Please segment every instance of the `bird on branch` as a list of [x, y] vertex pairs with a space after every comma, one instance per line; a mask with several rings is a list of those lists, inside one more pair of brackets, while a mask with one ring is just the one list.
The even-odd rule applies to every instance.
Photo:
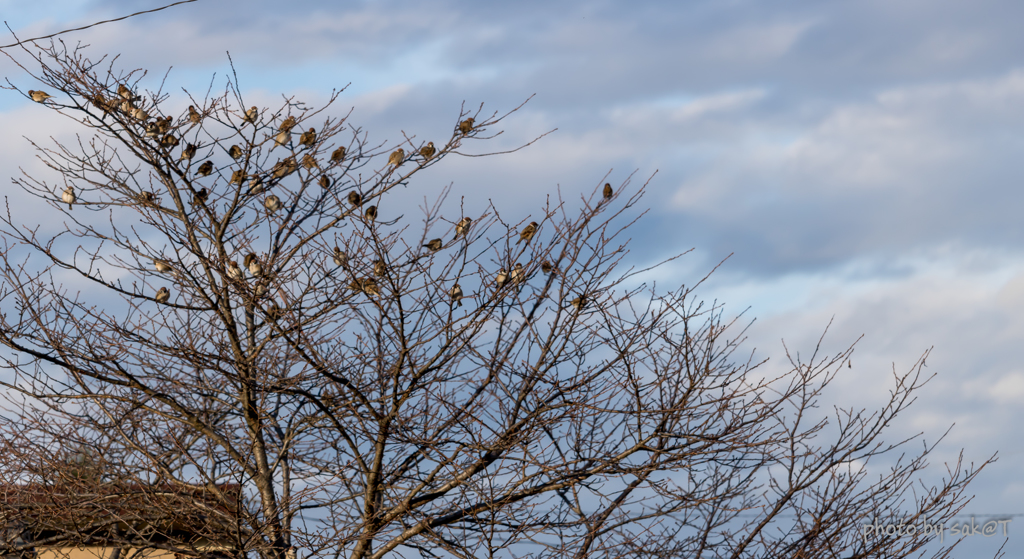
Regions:
[[520, 238], [516, 244], [523, 241], [529, 242], [535, 234], [539, 226], [537, 222], [531, 222], [522, 230], [520, 234]]
[[279, 198], [275, 195], [270, 195], [265, 199], [264, 204], [265, 208], [272, 213], [276, 211], [281, 208], [281, 202]]
[[52, 97], [52, 96], [43, 91], [29, 90], [28, 93], [31, 99], [36, 102], [40, 103], [44, 103], [48, 99]]
[[63, 192], [62, 197], [63, 201], [68, 204], [69, 210], [71, 210], [76, 198], [73, 187], [69, 185]]
[[426, 160], [428, 161], [435, 155], [436, 151], [435, 147], [432, 141], [423, 147], [419, 151], [420, 155]]
[[463, 217], [456, 225], [455, 231], [456, 233], [456, 239], [460, 237], [464, 237], [467, 235], [472, 222], [471, 218], [467, 217]]
[[169, 299], [170, 294], [168, 288], [164, 287], [161, 287], [156, 294], [155, 297], [156, 302], [161, 303], [166, 303]]
[[434, 253], [442, 248], [443, 242], [441, 238], [436, 238], [421, 246], [429, 249]]

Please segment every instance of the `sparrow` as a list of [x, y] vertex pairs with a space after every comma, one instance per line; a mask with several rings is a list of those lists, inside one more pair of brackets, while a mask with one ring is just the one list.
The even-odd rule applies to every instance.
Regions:
[[461, 300], [463, 297], [463, 292], [461, 288], [457, 282], [451, 290], [450, 293], [452, 300], [457, 303], [460, 308], [462, 305]]
[[189, 118], [191, 122], [196, 124], [200, 123], [202, 117], [200, 113], [197, 111], [193, 105], [189, 105], [188, 110]]
[[467, 118], [467, 119], [459, 123], [458, 130], [464, 135], [468, 135], [472, 130], [474, 126], [474, 118]]
[[67, 186], [62, 195], [62, 200], [69, 205], [69, 210], [73, 209], [72, 208], [72, 204], [76, 201], [76, 197], [72, 186]]
[[146, 111], [141, 108], [132, 108], [131, 111], [131, 117], [141, 121], [145, 121], [149, 119], [150, 115]]
[[353, 206], [361, 206], [362, 200], [360, 194], [354, 191], [349, 193], [347, 198], [349, 203]]
[[375, 221], [377, 214], [377, 208], [374, 204], [374, 206], [369, 206], [366, 210], [364, 215], [367, 220], [371, 221]]
[[267, 210], [272, 213], [276, 211], [281, 208], [281, 202], [279, 198], [275, 195], [270, 195], [264, 200], [264, 205]]
[[581, 295], [571, 300], [571, 304], [576, 311], [580, 311], [586, 304], [588, 302], [585, 296]]
[[230, 180], [229, 184], [235, 184], [240, 186], [244, 182], [246, 175], [242, 169], [238, 169], [233, 172]]
[[179, 144], [179, 140], [172, 134], [168, 133], [161, 139], [160, 143], [164, 148], [172, 149]]
[[257, 120], [258, 116], [258, 110], [256, 106], [252, 106], [248, 111], [246, 111], [243, 119], [243, 123], [255, 124]]
[[231, 279], [240, 281], [242, 278], [242, 274], [241, 270], [239, 266], [236, 261], [231, 261], [228, 268], [227, 272], [227, 276]]
[[294, 157], [289, 157], [276, 163], [272, 170], [272, 178], [277, 179], [281, 179], [297, 170], [298, 166]]
[[[98, 94], [91, 101], [94, 106], [99, 109], [105, 114], [109, 113], [111, 108], [110, 103], [103, 94]], [[32, 91], [29, 92], [31, 95]]]
[[291, 136], [290, 132], [286, 130], [281, 130], [275, 137], [275, 147], [283, 146], [289, 142]]
[[[172, 126], [172, 117], [168, 116], [164, 119], [156, 119], [156, 122], [159, 132], [164, 134], [169, 132]], [[177, 142], [174, 143], [177, 145]]]
[[133, 98], [133, 95], [130, 89], [123, 84], [118, 84], [117, 94], [124, 99], [129, 100]]
[[120, 110], [126, 114], [130, 114], [134, 107], [131, 101], [126, 100], [121, 102], [120, 106]]
[[610, 200], [613, 195], [613, 190], [609, 182], [604, 184], [603, 191], [603, 196], [604, 200]]
[[243, 153], [241, 148], [237, 145], [232, 145], [229, 150], [228, 153], [231, 158], [236, 160], [240, 158]]
[[182, 160], [191, 160], [195, 155], [198, 147], [194, 144], [189, 143], [182, 151], [180, 158]]
[[282, 313], [280, 308], [275, 301], [271, 301], [266, 310], [267, 316], [272, 320], [276, 320], [280, 317]]
[[329, 176], [325, 175], [321, 175], [318, 182], [322, 188], [327, 189], [331, 187], [331, 181]]
[[262, 275], [262, 267], [260, 262], [256, 254], [251, 253], [246, 256], [244, 260], [244, 264], [250, 273], [254, 276], [258, 276]]
[[343, 266], [347, 265], [348, 257], [346, 253], [336, 246], [334, 249], [334, 253], [332, 259], [335, 265], [339, 266]]
[[537, 222], [532, 222], [522, 229], [520, 235], [520, 239], [516, 242], [517, 245], [524, 240], [528, 243], [532, 239], [536, 232], [538, 227], [539, 226]]
[[261, 283], [257, 285], [255, 293], [256, 297], [261, 297], [267, 293], [267, 289], [266, 286]]
[[28, 93], [31, 99], [36, 102], [40, 103], [44, 103], [48, 99], [52, 97], [52, 96], [42, 91], [33, 90], [29, 90]]
[[156, 302], [161, 303], [166, 303], [169, 299], [169, 290], [165, 287], [161, 287], [156, 294], [155, 297]]
[[311, 170], [315, 168], [318, 168], [318, 164], [316, 160], [312, 155], [307, 153], [303, 157], [302, 162], [302, 166], [307, 170]]
[[541, 265], [541, 269], [544, 274], [550, 274], [554, 271], [554, 267], [551, 263], [547, 261], [543, 261]]
[[285, 132], [290, 132], [292, 128], [296, 125], [297, 122], [294, 116], [289, 116], [283, 121], [279, 130]]
[[463, 217], [456, 225], [455, 231], [456, 233], [456, 239], [462, 236], [462, 237], [466, 236], [471, 225], [472, 220], [468, 217]]
[[172, 268], [169, 263], [163, 260], [159, 259], [155, 259], [154, 262], [155, 269], [160, 273], [166, 273], [171, 272]]
[[498, 289], [503, 288], [507, 283], [509, 278], [508, 275], [502, 267], [498, 272], [496, 278], [496, 285]]
[[419, 154], [423, 157], [428, 161], [436, 154], [436, 150], [432, 141], [427, 144], [419, 150]]
[[200, 176], [207, 176], [211, 174], [213, 170], [213, 164], [211, 160], [207, 160], [207, 161], [200, 165], [196, 172]]
[[513, 269], [510, 274], [509, 279], [512, 283], [520, 283], [525, 281], [525, 275], [523, 271], [523, 267], [521, 263], [516, 263]]
[[348, 285], [348, 289], [361, 292], [363, 291], [363, 285], [362, 280], [357, 278], [353, 278]]
[[263, 180], [261, 176], [255, 174], [251, 176], [249, 184], [249, 195], [257, 195], [263, 193], [264, 189], [263, 184]]
[[346, 154], [346, 150], [345, 147], [339, 147], [332, 152], [330, 160], [333, 163], [338, 163], [342, 162]]
[[145, 133], [146, 137], [153, 138], [157, 137], [159, 134], [159, 125], [155, 122], [149, 122], [151, 123], [146, 123], [145, 128]]
[[421, 246], [429, 249], [434, 252], [438, 251], [442, 248], [443, 242], [441, 238], [436, 238]]
[[361, 280], [361, 290], [366, 294], [372, 296], [379, 296], [380, 294], [379, 288], [377, 283], [375, 279], [368, 277], [366, 277]]
[[140, 200], [145, 204], [150, 204], [155, 202], [156, 196], [154, 192], [148, 191], [142, 191], [139, 196]]
[[193, 201], [193, 205], [200, 204], [204, 204], [207, 200], [209, 193], [206, 187], [204, 187], [194, 194]]
[[389, 165], [399, 166], [405, 158], [405, 153], [403, 149], [399, 148], [390, 155], [388, 162]]
[[308, 129], [308, 131], [304, 132], [300, 135], [299, 144], [310, 148], [315, 143], [317, 134], [316, 133], [315, 128], [312, 127]]
[[376, 276], [382, 277], [386, 275], [388, 270], [387, 265], [381, 260], [375, 260], [374, 263], [374, 272]]

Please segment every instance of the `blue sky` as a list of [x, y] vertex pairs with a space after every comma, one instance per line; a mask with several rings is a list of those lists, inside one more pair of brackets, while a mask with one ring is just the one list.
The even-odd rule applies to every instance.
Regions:
[[[834, 354], [864, 334], [834, 394], [837, 405], [876, 405], [889, 394], [893, 369], [903, 372], [932, 345], [927, 371], [939, 373], [893, 431], [892, 437], [924, 431], [932, 440], [956, 422], [940, 457], [952, 460], [961, 447], [977, 463], [999, 450], [1000, 458], [975, 486], [968, 514], [1024, 513], [1024, 480], [1021, 476], [1024, 367], [1018, 355], [1024, 338], [1024, 242], [1022, 172], [1024, 168], [1024, 2], [945, 0], [607, 2], [353, 1], [225, 2], [201, 1], [64, 36], [91, 45], [90, 53], [122, 53], [121, 67], [149, 67], [151, 87], [173, 66], [168, 83], [202, 94], [216, 72], [215, 89], [222, 89], [230, 50], [244, 91], [254, 103], [275, 105], [285, 93], [315, 104], [350, 83], [335, 112], [354, 107], [353, 118], [378, 141], [396, 142], [404, 131], [426, 138], [447, 135], [463, 103], [504, 112], [536, 93], [528, 105], [508, 120], [495, 146], [514, 146], [555, 128], [559, 130], [519, 153], [488, 158], [450, 160], [421, 179], [430, 186], [453, 185], [453, 195], [482, 206], [488, 198], [509, 214], [533, 212], [556, 187], [572, 199], [593, 189], [607, 172], [615, 185], [635, 171], [634, 184], [654, 175], [643, 203], [652, 210], [634, 230], [632, 260], [640, 266], [694, 248], [692, 254], [645, 277], [667, 287], [692, 283], [729, 254], [734, 254], [701, 291], [704, 298], [726, 303], [726, 313], [757, 317], [745, 346], [783, 366], [782, 343], [809, 353], [831, 318], [835, 320], [824, 345]], [[0, 0], [0, 14], [21, 37], [40, 35], [160, 5], [143, 1], [23, 2]], [[7, 134], [0, 141], [0, 171], [15, 176], [32, 154], [22, 135], [40, 139], [69, 127], [6, 91], [0, 101]], [[1010, 549], [1024, 550], [1023, 515], [1009, 524]], [[35, 86], [5, 59], [0, 70], [24, 89]], [[993, 541], [967, 540], [963, 549], [994, 550]]]

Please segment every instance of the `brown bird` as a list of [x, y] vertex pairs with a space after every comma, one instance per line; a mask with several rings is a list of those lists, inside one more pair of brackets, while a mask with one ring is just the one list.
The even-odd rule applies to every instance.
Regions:
[[403, 149], [399, 148], [392, 153], [389, 158], [388, 163], [390, 165], [399, 166], [403, 161], [405, 157], [405, 153]]
[[200, 176], [207, 176], [211, 174], [213, 170], [213, 164], [211, 160], [207, 160], [207, 161], [200, 165], [196, 172]]
[[228, 153], [231, 158], [236, 160], [240, 158], [243, 153], [241, 148], [237, 145], [232, 145], [229, 150]]
[[456, 238], [463, 237], [467, 235], [472, 221], [470, 217], [463, 217], [456, 225], [455, 230], [456, 234]]
[[613, 190], [609, 182], [604, 184], [603, 191], [603, 196], [604, 200], [610, 200], [613, 195]]
[[230, 279], [240, 281], [242, 278], [242, 273], [240, 268], [236, 261], [230, 261], [229, 266], [227, 270], [227, 275]]
[[298, 165], [294, 157], [290, 157], [277, 162], [272, 169], [272, 178], [277, 179], [281, 179], [288, 175], [293, 173], [298, 169]]
[[333, 163], [339, 163], [343, 161], [345, 157], [346, 153], [345, 147], [339, 147], [332, 152], [330, 160]]
[[155, 259], [154, 262], [155, 269], [160, 273], [166, 273], [171, 272], [172, 268], [169, 263], [163, 260], [159, 259]]
[[294, 116], [289, 116], [283, 121], [279, 130], [286, 132], [290, 132], [293, 127], [297, 124], [297, 122]]
[[144, 121], [148, 120], [150, 116], [146, 111], [141, 108], [131, 108], [131, 117], [137, 120]]
[[315, 128], [311, 127], [307, 131], [302, 133], [300, 136], [299, 144], [310, 148], [315, 143], [317, 134], [316, 133]]
[[377, 208], [375, 205], [367, 208], [364, 215], [367, 220], [371, 221], [375, 221], [377, 214]]
[[467, 118], [467, 119], [459, 123], [459, 130], [463, 135], [467, 135], [473, 130], [474, 124], [474, 118]]
[[432, 141], [423, 147], [419, 151], [420, 155], [426, 160], [428, 161], [435, 155], [436, 151], [435, 147]]
[[263, 180], [261, 176], [255, 174], [250, 177], [249, 186], [249, 195], [257, 195], [263, 193], [264, 189]]
[[360, 194], [352, 190], [348, 195], [347, 199], [350, 204], [357, 207], [361, 206], [362, 200]]
[[173, 149], [175, 147], [179, 144], [179, 140], [172, 134], [166, 134], [160, 141], [161, 146], [169, 149]]
[[244, 261], [244, 265], [253, 276], [258, 276], [262, 275], [262, 268], [261, 263], [255, 253], [250, 253], [245, 257]]
[[267, 315], [271, 320], [275, 320], [279, 319], [282, 313], [281, 309], [275, 301], [271, 301], [266, 310]]
[[155, 202], [156, 196], [154, 192], [148, 191], [142, 191], [139, 196], [140, 200], [145, 204], [151, 204]]
[[182, 151], [180, 158], [182, 160], [191, 160], [195, 155], [197, 151], [197, 145], [189, 143]]
[[537, 222], [532, 222], [522, 229], [520, 235], [520, 239], [516, 242], [517, 246], [520, 242], [525, 241], [528, 243], [532, 239], [536, 232], [538, 227], [539, 226]]
[[459, 284], [457, 282], [451, 290], [450, 293], [452, 300], [457, 303], [460, 308], [462, 305], [461, 299], [463, 298], [463, 292]]
[[434, 252], [438, 251], [442, 248], [443, 242], [441, 238], [436, 238], [421, 246], [429, 249]]
[[368, 277], [366, 277], [361, 280], [361, 290], [366, 294], [370, 296], [379, 296], [380, 294], [379, 288], [377, 283], [375, 279]]
[[245, 179], [246, 175], [243, 169], [240, 169], [233, 171], [229, 184], [235, 184], [241, 186]]
[[498, 272], [496, 279], [496, 285], [499, 290], [504, 287], [507, 283], [509, 278], [508, 275], [502, 267]]
[[72, 205], [76, 200], [76, 198], [73, 187], [69, 185], [63, 192], [62, 197], [63, 202], [68, 204], [70, 210], [72, 209]]
[[555, 271], [554, 267], [551, 263], [547, 261], [543, 261], [541, 265], [541, 269], [544, 274], [550, 274], [554, 271]]
[[275, 195], [270, 195], [265, 199], [264, 204], [265, 208], [272, 213], [276, 211], [281, 208], [281, 202], [279, 198]]
[[329, 175], [321, 175], [318, 182], [322, 188], [327, 189], [331, 187], [331, 181]]
[[188, 113], [190, 121], [197, 124], [201, 121], [202, 117], [200, 113], [196, 109], [193, 105], [189, 105], [188, 109]]
[[193, 201], [193, 205], [200, 204], [205, 204], [208, 198], [209, 193], [207, 188], [204, 187], [194, 194]]
[[382, 277], [386, 275], [388, 271], [387, 265], [381, 260], [375, 260], [374, 263], [374, 272], [378, 277]]
[[510, 274], [509, 279], [513, 284], [520, 283], [525, 281], [525, 276], [522, 264], [516, 263]]
[[[94, 106], [99, 109], [105, 114], [111, 112], [111, 108], [110, 103], [103, 94], [98, 94], [91, 101]], [[32, 92], [30, 89], [30, 95]]]
[[351, 290], [361, 292], [363, 291], [363, 284], [361, 279], [357, 278], [353, 278], [348, 285], [348, 288]]
[[275, 137], [275, 147], [283, 146], [289, 142], [291, 136], [290, 132], [286, 130], [281, 130]]
[[33, 90], [29, 90], [28, 93], [31, 99], [36, 102], [41, 103], [52, 97], [52, 96], [42, 91]]
[[155, 122], [150, 122], [145, 125], [145, 133], [146, 137], [153, 138], [157, 137], [160, 133], [158, 124]]
[[165, 287], [161, 287], [156, 294], [155, 297], [156, 302], [161, 303], [166, 303], [169, 299], [169, 290]]
[[[159, 132], [162, 134], [168, 133], [172, 127], [172, 117], [168, 116], [164, 119], [158, 119], [155, 121], [157, 125]], [[176, 140], [174, 145], [178, 145]]]
[[588, 302], [585, 296], [581, 295], [571, 300], [571, 304], [576, 311], [580, 311], [586, 304]]
[[120, 110], [126, 114], [130, 114], [134, 107], [131, 101], [126, 100], [121, 102], [120, 106]]
[[133, 95], [130, 89], [123, 84], [118, 84], [117, 94], [124, 99], [129, 100], [133, 98]]
[[256, 106], [252, 106], [248, 111], [246, 111], [243, 119], [243, 123], [255, 124], [257, 120], [258, 116], [258, 110]]
[[333, 258], [332, 259], [335, 265], [340, 266], [346, 266], [348, 262], [348, 257], [346, 253], [336, 246], [334, 250]]
[[316, 160], [312, 155], [307, 153], [303, 156], [302, 161], [302, 166], [307, 170], [311, 170], [315, 168], [318, 168], [318, 164]]

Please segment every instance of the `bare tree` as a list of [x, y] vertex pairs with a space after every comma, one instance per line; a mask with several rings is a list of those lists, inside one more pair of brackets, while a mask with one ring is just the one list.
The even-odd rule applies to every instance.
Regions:
[[[882, 435], [924, 382], [923, 358], [906, 374], [895, 374], [890, 403], [876, 411], [835, 409], [831, 415], [816, 410], [824, 390], [852, 353], [792, 358], [789, 372], [765, 377], [753, 355], [736, 357], [745, 330], [693, 294], [703, 280], [665, 292], [640, 284], [622, 262], [643, 187], [605, 185], [574, 208], [559, 196], [530, 216], [442, 214], [447, 190], [436, 194], [416, 226], [395, 213], [395, 199], [417, 173], [492, 137], [505, 115], [461, 112], [449, 137], [429, 144], [407, 136], [398, 146], [372, 145], [363, 131], [328, 112], [339, 92], [318, 110], [290, 97], [277, 109], [249, 107], [234, 80], [220, 96], [185, 101], [138, 88], [145, 71], [122, 73], [71, 48], [52, 46], [28, 52], [41, 70], [21, 66], [41, 84], [29, 97], [92, 130], [75, 145], [34, 146], [59, 182], [28, 176], [13, 181], [64, 217], [62, 232], [44, 236], [8, 209], [5, 215], [0, 343], [10, 349], [0, 381], [7, 391], [0, 462], [4, 520], [35, 532], [2, 548], [14, 553], [39, 545], [90, 544], [115, 548], [155, 548], [203, 558], [215, 553], [195, 540], [220, 543], [215, 554], [280, 559], [299, 549], [304, 556], [366, 558], [418, 555], [426, 557], [905, 557], [920, 551], [931, 536], [862, 535], [866, 522], [947, 520], [962, 508], [965, 488], [981, 469], [955, 464], [944, 479], [912, 494], [934, 445], [908, 457]], [[75, 456], [87, 456], [92, 469], [62, 467]]]

